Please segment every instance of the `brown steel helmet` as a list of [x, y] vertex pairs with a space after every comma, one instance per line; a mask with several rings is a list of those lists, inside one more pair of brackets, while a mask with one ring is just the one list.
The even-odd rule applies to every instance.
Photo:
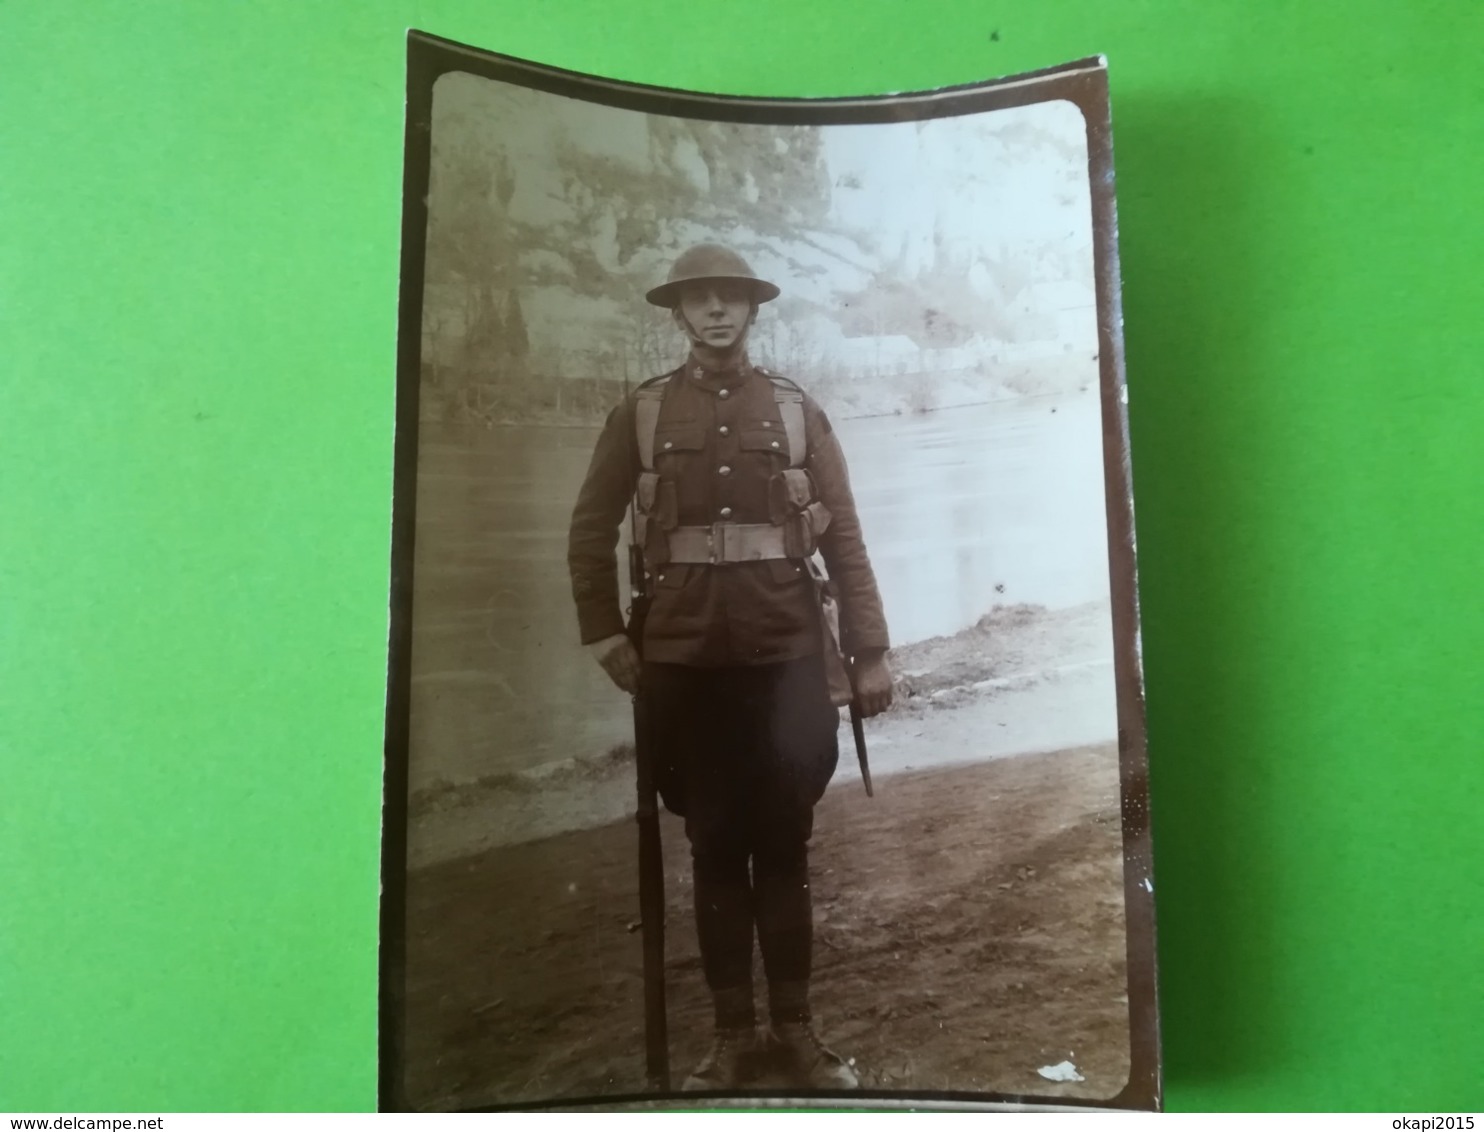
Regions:
[[646, 292], [646, 299], [651, 304], [671, 310], [678, 305], [680, 288], [683, 283], [700, 280], [730, 280], [743, 281], [751, 286], [755, 300], [760, 303], [770, 301], [780, 295], [780, 289], [774, 284], [758, 277], [747, 262], [738, 253], [717, 244], [698, 244], [681, 253], [673, 264], [666, 282]]

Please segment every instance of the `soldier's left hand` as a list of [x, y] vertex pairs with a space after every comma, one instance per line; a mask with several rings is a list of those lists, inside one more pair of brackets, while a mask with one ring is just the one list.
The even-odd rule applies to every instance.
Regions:
[[884, 652], [860, 656], [856, 658], [854, 681], [857, 703], [862, 717], [868, 718], [886, 711], [891, 705], [893, 692], [892, 677]]

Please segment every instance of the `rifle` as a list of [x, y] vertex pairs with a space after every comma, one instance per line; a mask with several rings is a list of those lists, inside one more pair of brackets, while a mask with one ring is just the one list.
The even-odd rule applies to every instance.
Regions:
[[[668, 1093], [670, 1085], [664, 956], [665, 908], [663, 864], [657, 793], [657, 779], [651, 742], [649, 707], [642, 688], [632, 697], [636, 763], [639, 886], [643, 957], [646, 1075], [652, 1089]], [[649, 606], [643, 551], [637, 536], [637, 517], [631, 503], [630, 516], [629, 575], [632, 605], [626, 631], [635, 649], [642, 653], [643, 629]]]

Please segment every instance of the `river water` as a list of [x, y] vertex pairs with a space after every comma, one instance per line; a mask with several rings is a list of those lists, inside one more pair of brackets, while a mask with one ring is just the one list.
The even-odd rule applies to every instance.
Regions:
[[[579, 646], [565, 560], [567, 523], [598, 432], [595, 428], [425, 424], [421, 425], [416, 539], [410, 773], [412, 790], [527, 770], [600, 753], [628, 738], [629, 704]], [[1009, 401], [911, 416], [836, 421], [895, 644], [963, 630], [997, 604], [1026, 603], [1062, 608], [1107, 598], [1109, 588], [1099, 403], [1095, 390], [1073, 396]]]

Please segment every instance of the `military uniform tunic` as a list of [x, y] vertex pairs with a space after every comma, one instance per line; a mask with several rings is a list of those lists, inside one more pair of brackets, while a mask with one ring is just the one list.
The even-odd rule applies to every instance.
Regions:
[[[708, 370], [692, 358], [682, 368], [655, 380], [667, 383], [656, 427], [653, 465], [660, 479], [656, 504], [669, 526], [709, 526], [714, 523], [769, 524], [769, 482], [790, 464], [789, 444], [770, 376], [747, 363], [728, 370]], [[645, 661], [708, 668], [772, 664], [820, 653], [822, 646], [820, 612], [812, 581], [801, 557], [721, 564], [669, 563], [652, 569], [652, 600], [641, 648]], [[591, 643], [624, 632], [615, 555], [620, 529], [641, 468], [635, 425], [635, 400], [631, 395], [608, 416], [573, 513], [569, 545], [569, 562], [582, 642]], [[831, 519], [818, 545], [840, 600], [842, 650], [849, 656], [889, 647], [881, 602], [866, 551], [841, 447], [823, 410], [805, 394], [803, 404], [808, 453], [804, 464]]]
[[[807, 541], [783, 539], [783, 551], [801, 556], [715, 563], [671, 562], [673, 529], [793, 522], [802, 516], [781, 514], [777, 487], [790, 479], [789, 437], [774, 393], [774, 378], [744, 362], [729, 369], [706, 369], [692, 356], [684, 366], [645, 385], [664, 388], [654, 429], [652, 469], [643, 468], [636, 429], [636, 397], [629, 397], [608, 416], [572, 516], [569, 563], [582, 642], [594, 643], [624, 632], [615, 553], [627, 507], [647, 469], [645, 553], [652, 597], [641, 644], [645, 734], [666, 808], [684, 817], [692, 852], [697, 930], [706, 981], [721, 1002], [746, 1002], [736, 1018], [718, 1011], [718, 1025], [745, 1026], [750, 1017], [754, 927], [776, 1016], [799, 1018], [811, 969], [812, 925], [807, 847], [813, 830], [813, 810], [837, 766], [839, 717], [827, 685], [820, 605], [806, 563]], [[805, 469], [831, 519], [816, 540], [840, 599], [842, 650], [848, 655], [888, 648], [887, 630], [840, 447], [823, 410], [804, 395]]]

